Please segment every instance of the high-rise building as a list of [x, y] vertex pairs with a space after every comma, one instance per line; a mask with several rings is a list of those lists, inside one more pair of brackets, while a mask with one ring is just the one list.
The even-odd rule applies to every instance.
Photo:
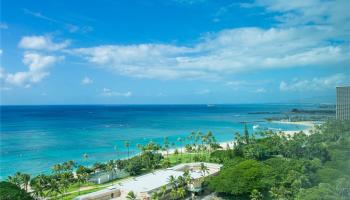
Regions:
[[350, 86], [338, 86], [340, 87], [336, 87], [336, 118], [342, 120], [350, 120]]

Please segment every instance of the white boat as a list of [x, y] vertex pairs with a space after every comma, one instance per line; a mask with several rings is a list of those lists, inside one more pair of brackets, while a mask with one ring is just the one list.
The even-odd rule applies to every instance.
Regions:
[[253, 125], [253, 129], [255, 130], [260, 128], [260, 126], [258, 125]]

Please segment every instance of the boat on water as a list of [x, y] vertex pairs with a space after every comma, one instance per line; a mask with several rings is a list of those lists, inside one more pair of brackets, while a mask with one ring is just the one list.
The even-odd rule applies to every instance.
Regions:
[[260, 125], [253, 125], [253, 130], [255, 130], [260, 129]]

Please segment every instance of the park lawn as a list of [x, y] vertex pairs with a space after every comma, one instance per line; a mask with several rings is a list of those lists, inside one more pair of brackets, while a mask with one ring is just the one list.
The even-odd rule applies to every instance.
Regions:
[[209, 154], [208, 152], [205, 152], [201, 153], [187, 153], [171, 154], [166, 157], [169, 158], [172, 167], [173, 166], [182, 163], [196, 162], [194, 160], [195, 155], [196, 156], [199, 156], [203, 159], [201, 160], [205, 162], [209, 161]]
[[99, 187], [91, 189], [88, 190], [80, 191], [80, 194], [77, 190], [77, 192], [74, 192], [64, 196], [63, 198], [60, 197], [56, 198], [57, 200], [61, 199], [59, 200], [71, 200], [81, 195], [87, 194], [90, 193], [95, 192], [104, 188], [105, 187]]
[[78, 189], [81, 188], [91, 186], [98, 186], [98, 184], [93, 183], [89, 182], [85, 182], [85, 183], [80, 184], [80, 187], [79, 184], [77, 183], [76, 183], [70, 186], [67, 190], [67, 192], [72, 192], [80, 190]]

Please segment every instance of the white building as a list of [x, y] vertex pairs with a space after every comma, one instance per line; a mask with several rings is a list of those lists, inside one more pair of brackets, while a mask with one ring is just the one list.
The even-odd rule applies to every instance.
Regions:
[[149, 200], [152, 194], [153, 193], [158, 191], [161, 187], [165, 185], [170, 190], [169, 177], [171, 176], [178, 177], [183, 175], [185, 170], [188, 169], [190, 173], [192, 180], [191, 184], [188, 187], [189, 190], [197, 191], [200, 187], [204, 177], [215, 175], [219, 172], [222, 165], [218, 164], [210, 163], [202, 163], [207, 167], [208, 171], [204, 174], [200, 171], [201, 161], [196, 163], [186, 163], [182, 164], [169, 168], [155, 171], [155, 172], [147, 174], [137, 177], [128, 179], [120, 182], [114, 186], [95, 192], [80, 196], [75, 199], [78, 200], [98, 200], [121, 199], [126, 199], [127, 194], [131, 191], [135, 193], [138, 199], [143, 200]]
[[336, 118], [340, 120], [350, 120], [350, 86], [338, 86], [340, 87], [336, 87]]

